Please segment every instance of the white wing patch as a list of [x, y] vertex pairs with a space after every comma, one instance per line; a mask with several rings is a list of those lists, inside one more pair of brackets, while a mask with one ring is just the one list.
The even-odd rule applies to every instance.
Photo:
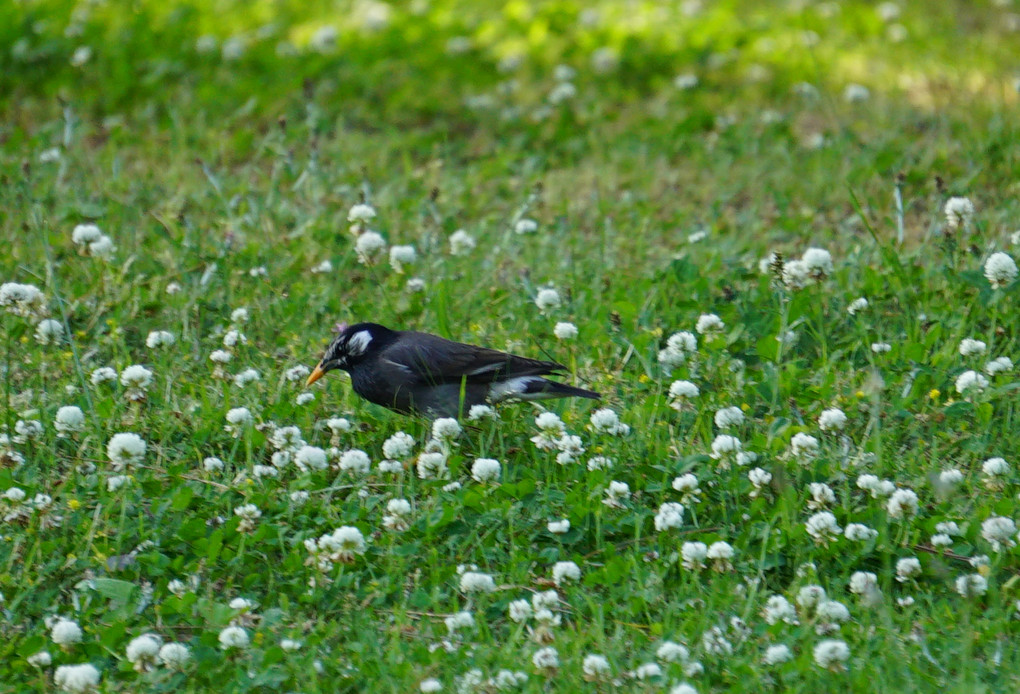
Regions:
[[533, 383], [540, 383], [546, 380], [542, 378], [533, 376], [523, 376], [492, 384], [489, 389], [488, 398], [491, 402], [496, 403], [511, 399], [527, 401], [549, 399], [557, 396], [546, 392], [526, 393], [529, 385]]
[[348, 353], [354, 356], [359, 356], [365, 353], [372, 339], [371, 334], [366, 330], [356, 332], [348, 339], [347, 348]]

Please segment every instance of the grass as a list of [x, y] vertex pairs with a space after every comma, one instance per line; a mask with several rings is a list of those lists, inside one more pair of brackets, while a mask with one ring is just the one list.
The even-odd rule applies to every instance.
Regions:
[[[989, 376], [986, 390], [965, 396], [954, 389], [960, 373], [1017, 353], [1016, 282], [995, 290], [981, 271], [992, 251], [1016, 253], [1015, 146], [1008, 9], [956, 2], [883, 20], [872, 4], [852, 2], [799, 9], [723, 1], [692, 15], [602, 3], [597, 18], [577, 3], [434, 3], [418, 11], [398, 7], [373, 31], [348, 18], [372, 16], [370, 5], [259, 3], [138, 4], [133, 15], [100, 3], [71, 20], [73, 5], [54, 1], [1, 8], [0, 229], [6, 244], [0, 281], [33, 284], [45, 294], [44, 309], [29, 317], [0, 312], [4, 338], [3, 423], [10, 442], [1, 468], [0, 499], [0, 691], [46, 690], [59, 666], [90, 663], [101, 672], [100, 691], [411, 691], [433, 677], [448, 691], [493, 691], [499, 670], [528, 673], [520, 691], [668, 690], [683, 681], [701, 691], [961, 691], [1003, 691], [1017, 686], [1017, 548], [994, 549], [981, 527], [993, 515], [1016, 520], [1017, 372]], [[289, 369], [316, 363], [336, 321], [370, 320], [561, 361], [631, 428], [625, 437], [593, 431], [588, 400], [550, 405], [587, 451], [567, 465], [535, 446], [535, 407], [501, 406], [497, 421], [472, 424], [448, 447], [444, 480], [420, 479], [414, 467], [431, 427], [358, 400], [342, 375], [330, 374], [300, 406], [303, 378], [287, 379]], [[389, 244], [414, 244], [419, 259], [403, 273], [358, 260], [346, 215], [358, 202], [370, 202]], [[806, 585], [820, 585], [850, 616], [834, 628], [800, 605], [795, 625], [765, 619], [766, 600], [780, 594], [793, 603]], [[813, 246], [830, 250], [835, 265], [828, 277], [791, 291], [758, 261], [775, 251], [788, 263]], [[292, 462], [267, 475], [275, 448], [270, 424], [298, 427], [306, 444], [329, 451], [330, 469], [303, 471]], [[828, 484], [834, 521], [877, 530], [873, 539], [815, 542], [805, 523], [819, 511], [809, 484]], [[717, 314], [726, 326], [670, 373], [658, 360], [670, 334], [694, 330], [701, 314]], [[305, 544], [346, 525], [365, 536], [365, 553], [316, 567]], [[129, 659], [128, 643], [147, 633], [187, 645], [191, 659], [179, 668]], [[857, 482], [866, 473], [917, 493], [917, 515], [897, 519]], [[154, 374], [142, 400], [129, 400], [122, 384], [93, 385], [94, 369], [139, 364]], [[511, 621], [507, 606], [552, 589], [557, 625]], [[680, 554], [685, 542], [729, 543], [733, 564], [685, 569]], [[129, 431], [147, 442], [142, 460], [116, 471], [106, 449], [112, 436]], [[117, 246], [108, 261], [80, 252], [71, 230], [93, 221]], [[379, 472], [384, 441], [403, 430], [417, 441], [400, 474]], [[758, 459], [743, 466], [710, 457], [717, 435], [732, 434]], [[941, 211], [951, 195], [974, 200], [975, 218], [954, 232]], [[825, 638], [846, 642], [844, 667], [820, 667], [814, 650]], [[365, 477], [338, 470], [340, 451], [363, 449], [373, 462]], [[82, 640], [59, 646], [46, 619], [58, 615], [80, 624]], [[233, 326], [247, 336], [220, 370], [209, 358]], [[55, 412], [71, 404], [84, 412], [82, 430], [59, 438]], [[559, 63], [574, 67], [575, 97], [551, 104]], [[496, 591], [464, 592], [458, 565], [492, 575]], [[657, 532], [654, 520], [663, 502], [683, 502], [682, 526]], [[391, 498], [410, 502], [408, 527], [398, 533], [383, 526]], [[475, 482], [470, 467], [479, 456], [501, 461], [498, 483]], [[690, 379], [701, 394], [680, 410], [670, 407], [671, 383]], [[55, 345], [34, 337], [43, 313], [69, 328]], [[255, 419], [237, 438], [224, 429], [228, 410], [247, 407]], [[602, 653], [612, 671], [599, 682], [584, 678], [583, 660]], [[843, 432], [821, 432], [818, 417], [832, 407], [848, 416]], [[533, 301], [541, 287], [555, 286], [563, 303], [544, 315]], [[685, 644], [690, 662], [656, 661], [664, 640]], [[337, 27], [336, 45], [318, 52], [308, 43], [323, 23]], [[478, 241], [473, 251], [454, 256], [447, 239], [462, 228]], [[225, 650], [219, 637], [229, 625], [244, 627], [249, 645]], [[724, 432], [713, 419], [720, 408], [739, 407], [745, 420]], [[956, 581], [979, 573], [988, 592], [961, 597]], [[552, 566], [571, 560], [581, 579], [554, 585]], [[798, 433], [818, 439], [816, 456], [790, 454]], [[697, 476], [699, 503], [672, 487], [687, 472]], [[872, 572], [878, 585], [857, 595], [849, 587], [855, 572]], [[921, 575], [898, 582], [897, 561], [917, 557]], [[790, 662], [763, 665], [766, 647], [788, 645]], [[947, 520], [961, 528], [945, 549], [931, 543]], [[232, 61], [220, 54], [229, 37], [244, 37], [245, 51]], [[145, 340], [158, 329], [175, 335], [172, 346], [151, 350]], [[474, 625], [450, 634], [446, 618], [470, 610]], [[248, 530], [234, 511], [249, 503], [262, 513]], [[559, 668], [536, 666], [535, 652], [553, 646]], [[627, 483], [630, 497], [604, 504], [612, 481]], [[897, 242], [896, 180], [902, 189], [904, 241]], [[845, 101], [848, 83], [867, 85], [867, 100]], [[553, 336], [558, 321], [577, 324], [576, 340]], [[982, 471], [997, 456], [1010, 466], [1000, 479]], [[961, 355], [967, 337], [986, 343], [983, 355]], [[747, 475], [758, 466], [772, 477], [757, 491]], [[41, 423], [39, 436], [15, 443], [29, 420]], [[325, 422], [342, 415], [354, 426], [334, 435]], [[251, 367], [261, 379], [240, 387], [232, 377]], [[951, 490], [938, 477], [949, 468], [963, 473]], [[448, 52], [454, 37], [470, 38], [467, 54]], [[536, 234], [515, 234], [519, 219], [536, 220]], [[195, 50], [201, 35], [216, 37], [214, 53]], [[613, 459], [612, 469], [587, 469], [594, 455]], [[672, 80], [690, 71], [699, 83], [682, 90]], [[78, 67], [70, 63], [80, 45], [93, 51]], [[855, 316], [846, 309], [859, 296], [870, 304]], [[27, 660], [42, 650], [52, 655], [46, 667]], [[547, 528], [561, 518], [571, 522], [565, 535]], [[729, 646], [710, 644], [716, 627]]]

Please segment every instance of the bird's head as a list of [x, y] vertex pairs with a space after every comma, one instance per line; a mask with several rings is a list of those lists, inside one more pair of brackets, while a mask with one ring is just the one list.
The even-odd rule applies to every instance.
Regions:
[[349, 370], [374, 350], [390, 340], [393, 332], [381, 325], [370, 323], [360, 323], [350, 326], [343, 324], [338, 325], [338, 333], [326, 348], [324, 355], [307, 380], [306, 386], [309, 386], [328, 372], [335, 369]]

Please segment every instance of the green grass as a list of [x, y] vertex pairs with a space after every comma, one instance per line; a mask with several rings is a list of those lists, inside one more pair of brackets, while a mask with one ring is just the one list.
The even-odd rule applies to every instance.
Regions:
[[[467, 672], [526, 671], [521, 691], [662, 691], [687, 681], [699, 691], [1004, 691], [1017, 687], [1017, 548], [994, 552], [981, 527], [992, 515], [1017, 519], [1017, 371], [990, 376], [987, 390], [967, 399], [955, 391], [956, 377], [999, 356], [1018, 360], [1017, 283], [993, 290], [981, 269], [995, 250], [1017, 256], [1016, 133], [1009, 9], [966, 3], [907, 8], [888, 22], [868, 3], [778, 8], [746, 2], [708, 3], [697, 15], [603, 2], [593, 22], [580, 3], [484, 5], [453, 1], [394, 8], [385, 27], [361, 29], [354, 20], [367, 6], [291, 3], [94, 4], [67, 33], [71, 2], [16, 3], [0, 8], [0, 229], [5, 244], [0, 281], [33, 284], [45, 294], [45, 314], [70, 328], [59, 344], [40, 344], [33, 318], [0, 311], [3, 336], [2, 427], [13, 440], [19, 420], [41, 422], [39, 438], [9, 445], [24, 461], [0, 467], [0, 494], [17, 487], [27, 496], [0, 504], [0, 691], [47, 690], [58, 666], [91, 662], [102, 674], [100, 691], [415, 691], [426, 677], [469, 692]], [[564, 466], [534, 445], [536, 408], [525, 404], [500, 407], [498, 420], [470, 426], [449, 449], [447, 479], [419, 480], [414, 466], [430, 427], [362, 402], [336, 373], [312, 387], [313, 402], [297, 405], [304, 378], [286, 379], [289, 368], [315, 365], [336, 321], [370, 320], [563, 362], [631, 427], [626, 437], [593, 432], [589, 400], [551, 404], [587, 452]], [[403, 273], [358, 261], [346, 214], [362, 200], [379, 212], [372, 225], [392, 244], [414, 244], [419, 259]], [[826, 636], [803, 608], [797, 625], [767, 623], [764, 603], [813, 583], [849, 610], [849, 620]], [[292, 463], [259, 478], [274, 452], [268, 424], [298, 427], [307, 445], [336, 450], [329, 470], [303, 472]], [[872, 540], [816, 543], [807, 532], [811, 482], [829, 485], [836, 522], [876, 529]], [[832, 276], [791, 292], [758, 262], [775, 250], [789, 263], [814, 246], [832, 252]], [[367, 540], [364, 554], [319, 573], [304, 544], [343, 526], [357, 527]], [[137, 672], [127, 657], [128, 642], [145, 633], [189, 647], [188, 665]], [[698, 353], [670, 374], [657, 359], [668, 338], [711, 312], [726, 324], [718, 337], [698, 336]], [[918, 493], [917, 516], [901, 521], [856, 483], [866, 473]], [[144, 399], [130, 402], [121, 384], [92, 385], [93, 370], [137, 364], [154, 373]], [[680, 565], [683, 542], [732, 545], [732, 569], [692, 571]], [[508, 604], [555, 588], [557, 627], [511, 621]], [[667, 640], [685, 644], [704, 672], [667, 661], [650, 681], [630, 676]], [[148, 443], [142, 461], [118, 473], [106, 453], [111, 436], [132, 431]], [[76, 224], [95, 222], [117, 247], [108, 261], [82, 254], [70, 237]], [[417, 440], [401, 474], [379, 472], [384, 440], [402, 429]], [[746, 466], [722, 465], [709, 454], [720, 433], [734, 434], [758, 459]], [[212, 361], [237, 308], [247, 308], [243, 343], [219, 373]], [[949, 231], [941, 209], [953, 195], [968, 195], [978, 210], [966, 230]], [[816, 665], [813, 649], [824, 639], [844, 640], [851, 652], [843, 672]], [[202, 35], [247, 38], [237, 61], [194, 49]], [[964, 599], [954, 586], [986, 554], [987, 594]], [[458, 564], [492, 575], [497, 591], [468, 595], [459, 588]], [[61, 649], [45, 621], [56, 614], [79, 623], [83, 639]], [[669, 407], [669, 385], [680, 378], [697, 383], [701, 396], [681, 411]], [[576, 68], [574, 99], [550, 104], [558, 64]], [[657, 533], [653, 518], [665, 501], [684, 502], [683, 526]], [[53, 420], [66, 404], [85, 412], [83, 430], [60, 439]], [[363, 449], [373, 462], [365, 478], [337, 469], [338, 453]], [[613, 672], [602, 684], [583, 680], [582, 662], [590, 654], [605, 654]], [[384, 528], [387, 503], [397, 497], [413, 506], [406, 531]], [[228, 410], [249, 407], [257, 424], [236, 438], [224, 429]], [[481, 456], [501, 461], [498, 484], [474, 482], [470, 464]], [[849, 591], [852, 574], [874, 572], [881, 593], [869, 600]], [[229, 624], [246, 628], [249, 646], [224, 652], [218, 637]], [[801, 432], [819, 439], [816, 458], [791, 458], [790, 443]], [[684, 500], [671, 482], [688, 471], [700, 481], [700, 503]], [[307, 43], [323, 23], [339, 29], [335, 48], [316, 52]], [[831, 407], [848, 415], [843, 433], [821, 432], [817, 418]], [[533, 302], [540, 287], [557, 288], [563, 304], [544, 316]], [[718, 409], [736, 406], [746, 420], [726, 433], [712, 421]], [[576, 562], [581, 581], [554, 587], [551, 567]], [[478, 241], [465, 255], [452, 255], [447, 238], [462, 228]], [[896, 562], [917, 556], [923, 572], [908, 583], [896, 581]], [[558, 672], [536, 668], [531, 657], [546, 645], [558, 651]], [[626, 482], [632, 494], [615, 508], [602, 502], [612, 481]], [[930, 544], [945, 520], [962, 529], [945, 551]], [[763, 652], [774, 643], [790, 647], [792, 661], [766, 667]], [[1001, 481], [987, 480], [981, 465], [998, 456], [1011, 466]], [[702, 637], [721, 627], [733, 653], [711, 652]], [[905, 240], [898, 244], [894, 192], [901, 173]], [[451, 636], [443, 620], [469, 610], [475, 625]], [[145, 339], [155, 329], [175, 334], [173, 346], [150, 350]], [[842, 95], [850, 82], [868, 86], [871, 98], [850, 104]], [[262, 513], [249, 532], [234, 511], [247, 503]], [[620, 62], [598, 71], [591, 56], [608, 46]], [[756, 466], [773, 476], [757, 495], [747, 473]], [[354, 428], [334, 438], [325, 421], [346, 416]], [[960, 355], [966, 337], [986, 342], [983, 356]], [[951, 494], [938, 480], [949, 467], [964, 474]], [[577, 324], [575, 341], [553, 336], [559, 320]], [[262, 378], [241, 387], [231, 377], [250, 367]], [[468, 54], [448, 53], [449, 40], [470, 37]], [[610, 470], [586, 469], [597, 454], [616, 461]], [[513, 233], [522, 217], [539, 223], [535, 234]], [[673, 79], [691, 71], [698, 86], [678, 90]], [[38, 668], [26, 659], [45, 649], [53, 664]], [[93, 54], [77, 68], [69, 61], [82, 44]], [[852, 317], [846, 306], [863, 295], [870, 306]], [[568, 518], [567, 534], [550, 533], [547, 523]], [[228, 605], [237, 597], [256, 603], [244, 612]], [[54, 499], [44, 510], [30, 503], [38, 493]], [[522, 62], [512, 73], [499, 68], [513, 54]], [[224, 470], [205, 470], [207, 457], [222, 458]], [[815, 96], [797, 95], [800, 81], [815, 85]]]

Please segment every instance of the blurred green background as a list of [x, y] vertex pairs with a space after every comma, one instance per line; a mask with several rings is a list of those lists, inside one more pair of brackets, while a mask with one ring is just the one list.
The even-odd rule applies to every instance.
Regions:
[[413, 124], [440, 114], [474, 120], [464, 102], [513, 75], [523, 81], [550, 79], [555, 65], [570, 64], [585, 78], [598, 79], [605, 103], [643, 101], [672, 86], [678, 75], [694, 74], [721, 105], [746, 93], [787, 97], [792, 86], [802, 81], [838, 89], [851, 82], [896, 93], [912, 105], [932, 109], [963, 98], [977, 106], [1014, 103], [1013, 70], [1017, 68], [1016, 35], [1020, 20], [1010, 2], [758, 2], [744, 1], [623, 2], [424, 0], [410, 2], [286, 0], [164, 2], [143, 0], [15, 0], [0, 4], [0, 80], [7, 121], [17, 121], [39, 101], [61, 96], [102, 114], [169, 104], [224, 111], [255, 98], [251, 113], [268, 117], [282, 109], [281, 104], [326, 87], [331, 105], [351, 118]]

